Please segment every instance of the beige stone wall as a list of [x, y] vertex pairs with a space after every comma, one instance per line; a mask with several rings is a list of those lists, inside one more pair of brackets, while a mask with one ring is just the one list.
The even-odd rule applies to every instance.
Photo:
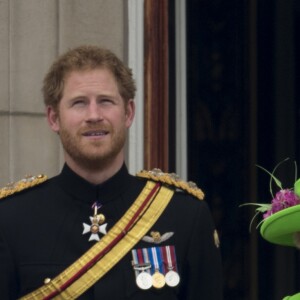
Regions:
[[0, 0], [0, 139], [0, 186], [23, 177], [27, 174], [36, 174], [43, 173], [52, 176], [60, 170], [63, 160], [59, 143], [57, 136], [48, 127], [44, 114], [44, 108], [40, 90], [43, 77], [50, 64], [57, 55], [72, 47], [83, 44], [95, 44], [109, 48], [123, 59], [126, 48], [127, 33], [126, 8], [127, 1], [120, 0]]

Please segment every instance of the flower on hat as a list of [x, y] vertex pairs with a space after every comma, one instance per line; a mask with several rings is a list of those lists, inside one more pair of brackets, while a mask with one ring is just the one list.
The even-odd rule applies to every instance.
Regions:
[[264, 219], [277, 212], [283, 209], [300, 204], [300, 199], [298, 195], [296, 195], [294, 191], [290, 189], [282, 189], [277, 192], [275, 196], [272, 200], [271, 205], [267, 212], [262, 215]]
[[[259, 214], [263, 213], [263, 219], [257, 226], [257, 227], [267, 218], [275, 213], [287, 208], [300, 204], [300, 178], [294, 182], [294, 188], [283, 188], [281, 182], [276, 178], [274, 174], [279, 165], [288, 159], [288, 158], [278, 164], [277, 165], [272, 172], [272, 173], [262, 167], [258, 165], [256, 166], [267, 172], [270, 176], [270, 192], [272, 196], [272, 200], [271, 203], [246, 203], [239, 206], [251, 205], [258, 206], [255, 210], [255, 214], [250, 223], [250, 229], [255, 217]], [[274, 197], [272, 189], [272, 184], [273, 180], [279, 189], [279, 190]], [[295, 173], [297, 173], [297, 166], [295, 162]]]

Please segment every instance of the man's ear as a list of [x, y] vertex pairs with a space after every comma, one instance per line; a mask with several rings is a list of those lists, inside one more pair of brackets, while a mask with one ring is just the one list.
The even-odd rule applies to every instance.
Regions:
[[127, 110], [125, 111], [126, 117], [126, 125], [128, 129], [131, 125], [133, 121], [135, 114], [135, 103], [133, 99], [130, 99], [127, 104], [125, 109]]
[[51, 106], [47, 106], [46, 110], [47, 118], [48, 123], [50, 127], [54, 132], [58, 133], [60, 128], [59, 123], [59, 114], [57, 109], [55, 109]]

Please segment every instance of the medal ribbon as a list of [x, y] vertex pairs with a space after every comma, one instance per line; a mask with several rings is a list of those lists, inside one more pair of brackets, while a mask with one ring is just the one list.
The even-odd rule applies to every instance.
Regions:
[[134, 249], [130, 252], [132, 252], [133, 262], [133, 269], [134, 267], [136, 278], [140, 272], [146, 272], [150, 274], [151, 263], [150, 263], [146, 247], [142, 249]]
[[135, 276], [137, 277], [140, 271], [139, 271], [137, 267], [134, 266], [137, 266], [139, 263], [139, 258], [138, 260], [137, 250], [133, 249], [132, 251], [133, 263], [133, 267], [135, 272]]
[[155, 271], [158, 271], [163, 274], [163, 266], [161, 253], [159, 247], [150, 247], [152, 248], [148, 248], [149, 257], [152, 264], [151, 263], [152, 267], [151, 270], [153, 275]]
[[145, 271], [150, 274], [151, 265], [148, 254], [147, 249], [143, 248], [142, 250], [144, 261], [145, 263], [149, 265], [149, 266]]
[[177, 269], [177, 262], [176, 258], [175, 247], [173, 246], [164, 246], [166, 247], [162, 247], [163, 257], [164, 262], [167, 267], [168, 270], [172, 270], [176, 272], [178, 272]]

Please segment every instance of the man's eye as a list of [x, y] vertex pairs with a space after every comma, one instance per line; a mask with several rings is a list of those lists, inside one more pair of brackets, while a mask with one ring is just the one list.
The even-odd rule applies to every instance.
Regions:
[[112, 101], [114, 100], [107, 98], [103, 98], [105, 99], [101, 99], [101, 103], [108, 104], [112, 103], [111, 104], [114, 102]]
[[75, 106], [83, 105], [86, 103], [82, 100], [77, 100], [73, 102], [72, 105]]

